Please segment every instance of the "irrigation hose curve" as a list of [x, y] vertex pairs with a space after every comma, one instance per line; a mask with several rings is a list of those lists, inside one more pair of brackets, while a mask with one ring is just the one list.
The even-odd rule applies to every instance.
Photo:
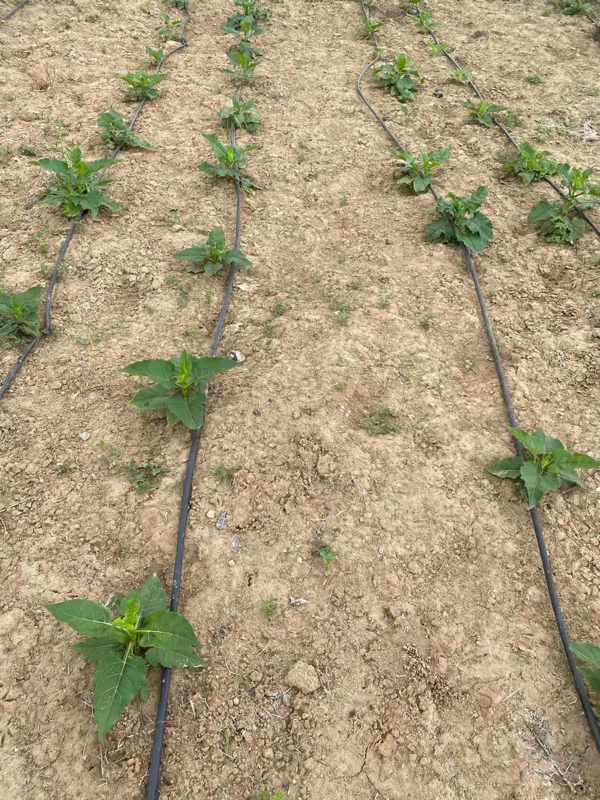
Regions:
[[30, 0], [20, 0], [20, 2], [16, 5], [8, 12], [0, 18], [0, 22], [5, 22], [12, 18], [19, 10], [29, 3]]
[[[180, 597], [184, 555], [189, 511], [192, 495], [193, 481], [200, 440], [204, 424], [204, 417], [202, 426], [194, 431], [188, 457], [181, 502], [170, 604], [170, 611], [178, 612]], [[165, 666], [162, 673], [161, 685], [147, 783], [146, 800], [156, 800], [158, 794], [162, 756], [172, 669]], [[210, 355], [216, 356], [223, 331], [237, 272], [237, 264], [231, 263], [228, 278], [213, 339]], [[235, 238], [234, 249], [239, 249], [241, 237], [242, 217], [242, 195], [239, 174], [235, 181], [236, 205]], [[231, 135], [231, 145], [236, 146], [236, 129], [232, 126]], [[241, 100], [241, 84], [237, 89], [236, 100]]]
[[[576, 203], [573, 207], [579, 217], [583, 219], [600, 239], [600, 229], [583, 209]], [[492, 114], [492, 119], [494, 124], [503, 134], [518, 152], [519, 150], [519, 144], [504, 125]], [[567, 200], [567, 195], [563, 191], [552, 179], [547, 176], [542, 176], [542, 180], [550, 186], [563, 200]], [[484, 101], [484, 97], [473, 80], [469, 77], [467, 83], [480, 101]], [[442, 48], [442, 53], [451, 64], [457, 69], [462, 68], [458, 61], [444, 48]], [[440, 45], [441, 43], [434, 30], [429, 28], [425, 28], [426, 33], [431, 37], [436, 45]], [[420, 6], [418, 3], [415, 10], [420, 11]]]
[[[34, 338], [16, 360], [0, 388], [0, 400], [4, 397], [26, 360], [37, 347], [44, 337], [48, 336], [51, 332], [51, 317], [53, 293], [58, 279], [59, 269], [63, 262], [77, 228], [87, 212], [83, 212], [74, 219], [63, 242], [47, 287], [45, 305], [44, 327], [38, 336]], [[127, 128], [128, 131], [132, 131], [148, 99], [143, 98], [138, 105]], [[165, 55], [156, 66], [155, 75], [159, 73], [164, 63], [174, 54], [187, 46], [185, 41]], [[123, 142], [111, 152], [109, 158], [114, 160], [124, 147]], [[191, 18], [191, 16], [187, 10], [182, 26], [182, 35]], [[110, 167], [106, 167], [97, 173], [98, 178], [102, 178]]]
[[[589, 698], [588, 693], [570, 647], [570, 639], [565, 619], [562, 610], [543, 532], [537, 509], [533, 508], [530, 513], [542, 564], [546, 585], [560, 638], [566, 655], [573, 681], [594, 741], [600, 753], [600, 728]], [[462, 242], [461, 246], [475, 290], [486, 333], [492, 354], [509, 422], [512, 427], [517, 427], [517, 423], [510, 391], [482, 289], [475, 267], [471, 253]], [[358, 94], [395, 145], [402, 149], [406, 149], [389, 129], [380, 115], [366, 98], [362, 90], [361, 83], [365, 74], [382, 57], [377, 53], [376, 58], [371, 61], [359, 75], [356, 85]], [[515, 448], [518, 456], [523, 457], [521, 442], [515, 441]], [[434, 186], [430, 185], [429, 190], [436, 201], [440, 197]], [[364, 1], [360, 0], [363, 19], [367, 19]], [[373, 34], [372, 38], [377, 51], [379, 50], [376, 38]]]

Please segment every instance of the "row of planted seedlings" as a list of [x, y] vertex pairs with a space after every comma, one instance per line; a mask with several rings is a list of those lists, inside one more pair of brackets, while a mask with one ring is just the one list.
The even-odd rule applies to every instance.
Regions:
[[[406, 108], [417, 99], [418, 93], [425, 80], [419, 71], [403, 53], [390, 63], [383, 63], [383, 52], [376, 33], [383, 23], [369, 18], [362, 0], [361, 6], [366, 35], [375, 46], [375, 57], [360, 75], [357, 86], [360, 95], [396, 146], [391, 154], [399, 160], [394, 175], [396, 182], [416, 195], [429, 191], [434, 198], [433, 219], [424, 230], [425, 240], [430, 243], [454, 243], [461, 246], [474, 283], [484, 323], [489, 340], [510, 424], [508, 428], [515, 441], [516, 456], [504, 458], [489, 467], [488, 471], [497, 477], [514, 481], [531, 514], [556, 621], [578, 692], [596, 744], [600, 750], [600, 731], [581, 676], [585, 677], [594, 692], [600, 693], [600, 648], [587, 642], [571, 643], [568, 634], [555, 587], [537, 508], [546, 494], [563, 488], [586, 487], [577, 471], [600, 468], [600, 461], [584, 453], [572, 452], [559, 440], [540, 428], [530, 432], [517, 427], [508, 385], [472, 256], [482, 253], [493, 237], [493, 223], [480, 209], [488, 196], [488, 186], [481, 185], [468, 197], [449, 192], [445, 198], [440, 196], [434, 184], [434, 170], [452, 157], [450, 148], [443, 148], [415, 155], [403, 146], [380, 115], [364, 95], [361, 85], [363, 76], [373, 66], [373, 85], [386, 91]], [[565, 186], [573, 191], [573, 217], [569, 214], [569, 224], [573, 223], [577, 204], [587, 203], [588, 209], [600, 201], [600, 186], [589, 184], [591, 170], [578, 170], [567, 165], [556, 165], [556, 171], [565, 177]], [[530, 167], [526, 169], [519, 159], [507, 160], [502, 165], [505, 171], [513, 171], [527, 183], [535, 179], [537, 172]], [[574, 654], [587, 665], [578, 669], [574, 659]], [[418, 11], [415, 16], [421, 25], [423, 12]], [[427, 28], [431, 26], [432, 17], [427, 17]], [[544, 164], [550, 154], [542, 154]], [[405, 116], [411, 116], [411, 112], [404, 110]], [[580, 181], [587, 181], [583, 190]], [[519, 150], [521, 156], [528, 152]]]
[[422, 10], [419, 2], [408, 1], [411, 7], [407, 16], [416, 23], [418, 29], [432, 39], [426, 43], [432, 56], [445, 56], [454, 68], [450, 73], [450, 78], [459, 83], [470, 87], [476, 96], [476, 100], [467, 100], [461, 104], [469, 111], [465, 118], [468, 122], [488, 128], [497, 127], [517, 151], [516, 155], [505, 154], [501, 158], [499, 166], [500, 174], [517, 176], [526, 186], [544, 180], [560, 197], [559, 201], [541, 200], [532, 207], [527, 218], [528, 224], [535, 226], [548, 243], [573, 244], [584, 235], [587, 224], [600, 239], [600, 229], [587, 212], [600, 203], [600, 185], [592, 167], [576, 167], [566, 162], [557, 162], [550, 151], [539, 151], [529, 142], [518, 143], [509, 131], [519, 122], [520, 113], [504, 106], [485, 100], [474, 80], [472, 71], [461, 64], [452, 54], [455, 49], [453, 45], [440, 40], [436, 32], [441, 24], [435, 20], [433, 10]]
[[[171, 425], [181, 424], [193, 432], [182, 497], [173, 585], [170, 603], [157, 575], [151, 575], [142, 586], [107, 606], [91, 600], [77, 599], [49, 605], [48, 609], [56, 618], [87, 638], [73, 648], [89, 661], [95, 663], [93, 711], [100, 741], [104, 739], [127, 705], [139, 696], [145, 698], [151, 687], [147, 680], [147, 667], [163, 667], [163, 675], [148, 784], [147, 796], [154, 798], [158, 791], [161, 756], [171, 669], [178, 667], [201, 667], [206, 664], [194, 649], [200, 644], [189, 622], [178, 611], [182, 573], [183, 553], [194, 471], [210, 381], [219, 374], [235, 367], [245, 359], [236, 351], [225, 358], [216, 356], [238, 267], [251, 267], [252, 263], [240, 249], [242, 196], [251, 194], [260, 187], [243, 172], [255, 144], [237, 145], [237, 134], [242, 131], [254, 135], [261, 128], [253, 99], [242, 100], [242, 89], [255, 80], [255, 71], [264, 52], [255, 45], [255, 37], [264, 32], [263, 24], [271, 12], [258, 6], [256, 0], [234, 0], [236, 9], [220, 30], [234, 37], [234, 41], [225, 54], [230, 66], [222, 71], [237, 87], [230, 106], [219, 109], [217, 118], [230, 136], [230, 143], [213, 133], [203, 133], [217, 160], [200, 162], [198, 169], [207, 176], [234, 183], [236, 199], [236, 222], [233, 247], [229, 247], [223, 227], [214, 227], [204, 241], [173, 254], [173, 258], [186, 263], [188, 272], [221, 278], [227, 273], [224, 297], [210, 355], [199, 357], [185, 350], [169, 359], [147, 359], [130, 364], [121, 370], [127, 374], [149, 378], [150, 383], [137, 391], [130, 402], [133, 407], [156, 413]], [[273, 797], [282, 798], [284, 794], [279, 789]]]
[[97, 121], [102, 143], [111, 151], [109, 156], [91, 161], [86, 161], [79, 146], [68, 148], [61, 139], [59, 143], [62, 158], [42, 158], [31, 162], [52, 175], [52, 183], [37, 202], [37, 206], [57, 205], [61, 215], [71, 223], [47, 284], [43, 318], [40, 319], [39, 310], [44, 286], [35, 285], [21, 292], [0, 291], [0, 343], [24, 347], [0, 388], [0, 399], [5, 395], [27, 358], [44, 338], [52, 334], [52, 300], [62, 265], [73, 237], [88, 215], [94, 220], [102, 210], [115, 214], [120, 212], [119, 204], [106, 195], [106, 187], [114, 181], [105, 177], [106, 172], [114, 163], [119, 153], [126, 148], [152, 149], [152, 145], [135, 134], [133, 129], [146, 103], [154, 101], [159, 97], [159, 85], [169, 76], [161, 70], [166, 60], [186, 46], [185, 30], [190, 17], [187, 0], [165, 0], [166, 5], [183, 12], [183, 19], [172, 18], [166, 13], [161, 14], [162, 26], [157, 33], [158, 40], [166, 44], [155, 49], [146, 45], [147, 65], [135, 71], [116, 75], [128, 85], [123, 99], [128, 103], [137, 104], [128, 124], [121, 113], [111, 108], [100, 115]]

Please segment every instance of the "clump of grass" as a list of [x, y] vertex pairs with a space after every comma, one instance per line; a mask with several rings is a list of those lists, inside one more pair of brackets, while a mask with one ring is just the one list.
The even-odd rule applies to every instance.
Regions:
[[277, 602], [275, 598], [270, 598], [268, 599], [261, 600], [261, 610], [265, 617], [270, 621], [277, 609]]
[[377, 435], [396, 434], [401, 426], [398, 422], [394, 422], [395, 416], [391, 410], [386, 406], [382, 406], [379, 411], [371, 415], [364, 417], [361, 422], [362, 426], [370, 436]]

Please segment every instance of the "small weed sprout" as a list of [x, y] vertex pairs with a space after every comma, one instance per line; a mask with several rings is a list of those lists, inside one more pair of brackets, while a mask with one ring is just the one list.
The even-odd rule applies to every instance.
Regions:
[[466, 85], [472, 80], [472, 71], [465, 67], [460, 67], [450, 72], [450, 78], [459, 83]]
[[160, 447], [155, 446], [151, 448], [145, 459], [138, 464], [135, 458], [131, 458], [127, 468], [127, 477], [129, 481], [135, 488], [135, 493], [139, 495], [153, 491], [158, 488], [162, 480], [162, 475], [170, 472], [170, 469], [156, 460], [160, 452]]
[[517, 480], [523, 489], [530, 509], [536, 507], [547, 492], [553, 491], [565, 485], [585, 487], [575, 469], [586, 470], [600, 468], [600, 462], [587, 455], [568, 451], [560, 441], [552, 437], [540, 428], [531, 433], [518, 428], [507, 428], [522, 445], [525, 451], [525, 457], [519, 456], [503, 459], [488, 468], [489, 472], [501, 478]]
[[74, 630], [87, 636], [85, 640], [73, 645], [73, 649], [87, 660], [96, 664], [94, 679], [94, 716], [100, 741], [103, 741], [126, 707], [138, 696], [145, 700], [152, 688], [146, 677], [147, 666], [180, 667], [198, 667], [206, 665], [193, 649], [200, 644], [189, 622], [181, 615], [167, 610], [168, 600], [160, 580], [154, 573], [143, 585], [121, 600], [118, 606], [119, 615], [115, 618], [110, 610], [103, 604], [89, 600], [77, 599], [46, 605], [46, 609], [58, 620], [65, 623]]
[[269, 622], [277, 610], [277, 602], [275, 598], [268, 598], [270, 599], [261, 600], [261, 611]]
[[572, 244], [582, 236], [585, 230], [585, 221], [577, 215], [577, 208], [589, 209], [596, 206], [600, 201], [600, 185], [591, 182], [595, 172], [590, 168], [583, 170], [565, 163], [556, 164], [556, 171], [561, 177], [561, 183], [568, 193], [565, 203], [543, 200], [532, 208], [528, 216], [528, 224], [542, 223], [539, 230], [548, 242]]
[[34, 286], [22, 292], [13, 294], [0, 293], [0, 341], [8, 341], [23, 342], [41, 335], [38, 326], [38, 310], [43, 286]]
[[542, 77], [536, 74], [531, 74], [526, 77], [526, 81], [531, 84], [534, 85], [540, 85], [544, 83], [544, 81]]
[[[49, 281], [54, 273], [56, 267], [43, 262], [40, 265], [39, 271], [40, 275], [44, 280]], [[68, 265], [63, 260], [59, 266], [56, 275], [56, 282], [59, 283], [65, 279], [69, 271]]]
[[119, 147], [137, 147], [143, 149], [151, 149], [151, 145], [146, 141], [137, 136], [125, 126], [123, 115], [113, 109], [109, 109], [98, 118], [98, 123], [100, 130], [100, 135], [109, 148], [113, 149]]
[[600, 694], [600, 647], [591, 644], [587, 642], [572, 643], [570, 649], [578, 659], [588, 666], [580, 667], [579, 670], [588, 683], [591, 688], [596, 694]]
[[394, 170], [394, 178], [399, 185], [410, 185], [414, 193], [421, 193], [427, 190], [433, 180], [432, 170], [450, 158], [452, 152], [447, 148], [422, 153], [415, 157], [408, 150], [393, 150], [391, 154], [400, 160], [400, 165]]
[[273, 315], [278, 317], [282, 316], [288, 309], [290, 305], [278, 298], [275, 302], [273, 309]]
[[151, 64], [157, 66], [163, 61], [165, 54], [162, 49], [154, 49], [148, 46], [147, 45], [145, 51], [149, 58]]
[[512, 158], [508, 156], [501, 157], [502, 165], [499, 171], [517, 175], [522, 180], [523, 184], [528, 185], [533, 182], [541, 180], [544, 176], [550, 176], [556, 174], [558, 168], [556, 163], [550, 159], [551, 153], [548, 151], [538, 151], [531, 145], [525, 142], [519, 145], [519, 156]]
[[131, 72], [123, 74], [117, 74], [117, 76], [126, 82], [129, 86], [124, 98], [126, 102], [134, 102], [144, 100], [150, 101], [158, 98], [158, 92], [155, 87], [168, 77], [165, 73], [155, 74], [150, 74], [145, 70], [142, 69], [135, 72]]
[[232, 102], [232, 107], [225, 107], [220, 109], [218, 113], [221, 119], [222, 124], [227, 130], [236, 129], [243, 129], [251, 133], [256, 133], [260, 127], [260, 120], [252, 111], [255, 107], [255, 101], [251, 100], [244, 102], [239, 101], [233, 97]]
[[488, 186], [480, 186], [470, 197], [460, 197], [452, 193], [448, 194], [447, 198], [439, 198], [437, 208], [432, 211], [436, 218], [428, 225], [425, 234], [426, 241], [430, 243], [449, 242], [458, 242], [464, 245], [473, 253], [480, 253], [493, 237], [493, 230], [491, 221], [478, 210], [488, 197]]
[[469, 113], [465, 119], [468, 121], [487, 127], [492, 127], [494, 123], [493, 114], [507, 111], [506, 107], [494, 104], [487, 101], [467, 101], [462, 103], [462, 106], [468, 109]]
[[170, 360], [154, 359], [138, 361], [126, 366], [120, 371], [130, 374], [149, 377], [153, 383], [136, 393], [130, 402], [132, 406], [145, 410], [157, 411], [160, 418], [166, 418], [169, 426], [180, 422], [190, 429], [198, 429], [202, 425], [209, 381], [219, 373], [237, 366], [238, 362], [231, 359], [218, 357], [195, 357], [184, 350], [180, 356], [174, 356]]
[[395, 417], [394, 413], [386, 406], [382, 406], [379, 411], [371, 415], [366, 416], [361, 421], [361, 425], [370, 436], [377, 435], [396, 434], [400, 428], [400, 424], [394, 421]]
[[210, 276], [218, 273], [227, 266], [233, 264], [243, 267], [252, 267], [252, 263], [239, 249], [227, 250], [225, 234], [221, 228], [215, 227], [210, 233], [206, 241], [199, 245], [175, 252], [172, 258], [189, 262], [187, 271], [191, 273], [203, 273]]
[[220, 483], [225, 484], [233, 483], [232, 482], [236, 473], [243, 469], [245, 465], [244, 462], [228, 467], [222, 462], [215, 468], [210, 470], [210, 474]]
[[204, 138], [208, 141], [219, 162], [215, 165], [205, 161], [198, 166], [199, 170], [212, 177], [217, 177], [232, 180], [239, 180], [241, 189], [250, 195], [259, 187], [247, 177], [240, 176], [239, 170], [247, 164], [247, 154], [256, 148], [255, 144], [241, 147], [221, 142], [215, 134], [203, 134]]
[[439, 315], [433, 312], [431, 312], [423, 316], [419, 321], [419, 326], [423, 329], [427, 331], [431, 330], [435, 322]]
[[426, 11], [422, 11], [416, 14], [408, 14], [407, 16], [414, 21], [418, 28], [424, 33], [428, 33], [439, 27], [440, 23], [433, 20], [434, 12], [433, 10], [428, 10]]
[[283, 800], [287, 797], [287, 793], [284, 789], [279, 789], [272, 792], [265, 790], [259, 790], [258, 795], [254, 795], [248, 800]]
[[562, 14], [573, 16], [576, 15], [580, 15], [584, 16], [592, 14], [592, 9], [590, 5], [582, 0], [561, 0], [560, 5]]
[[161, 18], [163, 22], [163, 27], [158, 32], [158, 38], [167, 41], [184, 42], [183, 27], [183, 23], [181, 20], [171, 19], [169, 15], [165, 14], [161, 14]]
[[120, 210], [119, 205], [102, 193], [102, 188], [113, 181], [106, 179], [99, 179], [95, 175], [115, 163], [111, 158], [105, 158], [90, 162], [82, 161], [80, 148], [75, 147], [68, 152], [66, 159], [45, 158], [32, 162], [55, 175], [56, 179], [55, 185], [50, 188], [45, 197], [36, 205], [59, 205], [63, 215], [71, 219], [88, 211], [94, 219], [102, 207], [115, 212]]
[[375, 35], [384, 24], [384, 22], [381, 22], [363, 18], [364, 29], [363, 34], [364, 38], [371, 39]]
[[329, 572], [333, 572], [333, 564], [338, 555], [337, 551], [333, 550], [330, 546], [323, 544], [318, 544], [314, 549], [314, 554], [319, 556], [322, 560]]
[[424, 84], [424, 79], [405, 54], [400, 54], [394, 61], [393, 65], [386, 64], [374, 69], [374, 82], [375, 86], [382, 88], [402, 103], [413, 101], [420, 84]]
[[426, 43], [429, 50], [429, 54], [433, 57], [441, 56], [444, 52], [450, 53], [456, 48], [448, 43], [442, 43], [444, 42], [437, 43], [430, 41]]

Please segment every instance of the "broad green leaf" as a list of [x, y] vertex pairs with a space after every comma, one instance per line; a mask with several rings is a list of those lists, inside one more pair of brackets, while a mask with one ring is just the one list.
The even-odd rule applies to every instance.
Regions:
[[585, 454], [577, 453], [572, 453], [567, 450], [562, 449], [552, 452], [552, 462], [549, 468], [549, 472], [556, 473], [569, 472], [576, 469], [582, 469], [586, 470], [600, 468], [600, 462], [593, 458]]
[[189, 652], [182, 652], [164, 648], [152, 647], [145, 654], [146, 661], [152, 666], [156, 666], [160, 665], [164, 667], [174, 668], [181, 667], [202, 667], [206, 666], [206, 662], [195, 654], [191, 649]]
[[592, 689], [596, 694], [600, 694], [600, 669], [596, 668], [581, 667], [579, 670], [588, 683]]
[[519, 457], [511, 457], [500, 460], [495, 464], [487, 468], [487, 471], [499, 477], [515, 479], [520, 477], [520, 472], [521, 466], [525, 463], [523, 458]]
[[220, 249], [224, 249], [226, 245], [226, 239], [224, 231], [218, 227], [214, 227], [211, 231], [208, 237], [207, 241], [209, 245], [213, 247], [217, 247]]
[[192, 356], [192, 360], [194, 364], [194, 375], [198, 378], [201, 383], [210, 381], [215, 376], [222, 372], [233, 368], [239, 363], [231, 359], [219, 357], [207, 357], [197, 358]]
[[444, 218], [440, 218], [432, 221], [427, 227], [425, 233], [425, 238], [428, 243], [446, 242], [453, 239], [453, 233], [448, 221]]
[[543, 496], [546, 492], [556, 490], [560, 485], [560, 479], [555, 475], [541, 475], [533, 462], [527, 462], [522, 465], [520, 472], [527, 494], [530, 510], [538, 505]]
[[[470, 199], [478, 206], [481, 206], [486, 200], [488, 196], [488, 186], [482, 185], [472, 194]], [[498, 107], [499, 109], [502, 107]]]
[[157, 610], [163, 610], [167, 608], [168, 602], [167, 596], [163, 586], [157, 575], [154, 572], [140, 587], [134, 590], [120, 601], [118, 608], [121, 615], [125, 615], [128, 603], [132, 600], [137, 600], [140, 605], [138, 613], [143, 617]]
[[520, 441], [527, 450], [533, 454], [536, 455], [546, 454], [548, 452], [546, 434], [543, 436], [538, 436], [537, 433], [531, 434], [521, 429], [508, 426], [508, 430], [512, 433], [515, 438]]
[[572, 643], [570, 647], [571, 651], [576, 655], [578, 659], [600, 669], [600, 647], [587, 642], [580, 642], [578, 643]]
[[141, 647], [157, 647], [178, 652], [186, 652], [191, 648], [200, 644], [190, 623], [180, 614], [165, 610], [157, 610], [142, 619], [140, 628], [145, 631], [140, 641]]
[[192, 247], [173, 253], [173, 258], [177, 260], [194, 261], [203, 261], [206, 259], [207, 255], [206, 247], [201, 245]]
[[546, 449], [544, 453], [551, 453], [557, 450], [565, 449], [563, 443], [559, 440], [549, 435], [544, 429], [539, 428], [534, 431], [532, 435], [540, 440], [544, 441]]
[[201, 427], [203, 420], [204, 406], [207, 400], [205, 392], [197, 390], [189, 393], [187, 399], [180, 395], [170, 396], [165, 398], [164, 405], [168, 408], [169, 412], [187, 427], [191, 429], [196, 429]]
[[69, 166], [65, 161], [53, 158], [45, 158], [32, 162], [35, 164], [50, 172], [54, 172], [65, 175], [69, 175], [70, 173]]
[[37, 309], [37, 306], [40, 301], [43, 288], [42, 286], [33, 286], [28, 289], [15, 295], [16, 300], [24, 306], [29, 306]]
[[98, 172], [109, 167], [116, 162], [111, 158], [107, 157], [91, 162], [87, 165], [89, 172], [94, 173]]
[[98, 662], [109, 652], [118, 652], [118, 643], [112, 638], [103, 636], [99, 637], [90, 638], [72, 645], [72, 649], [79, 653], [87, 660], [93, 662]]
[[58, 620], [67, 624], [74, 630], [92, 637], [105, 636], [110, 634], [113, 617], [108, 608], [101, 604], [90, 600], [82, 599], [75, 599], [53, 604], [49, 604], [45, 606]]
[[173, 380], [175, 372], [175, 366], [171, 361], [160, 359], [149, 359], [133, 363], [121, 369], [123, 373], [147, 376], [156, 383], [165, 388], [172, 389], [174, 385]]
[[131, 400], [129, 405], [145, 410], [159, 409], [165, 406], [166, 398], [170, 396], [170, 390], [158, 385], [153, 385], [144, 388], [137, 392]]
[[146, 664], [143, 658], [137, 655], [127, 659], [124, 654], [108, 652], [98, 664], [94, 677], [94, 716], [98, 730], [99, 739], [103, 741], [108, 731], [116, 723], [125, 707], [138, 695], [145, 681], [146, 671]]
[[552, 218], [561, 212], [561, 205], [555, 202], [551, 202], [547, 200], [543, 200], [534, 206], [529, 213], [527, 221], [530, 224]]
[[[412, 179], [412, 183], [413, 188], [416, 193], [422, 193], [427, 189], [431, 182], [431, 177], [427, 176], [418, 176]], [[409, 176], [407, 182], [411, 181]]]
[[572, 471], [570, 472], [562, 472], [559, 474], [562, 484], [569, 485], [576, 485], [582, 488], [585, 488], [585, 485], [579, 475], [576, 472]]
[[225, 260], [229, 262], [234, 263], [240, 266], [251, 267], [253, 266], [252, 262], [245, 256], [241, 250], [236, 249], [227, 251], [225, 255]]
[[468, 230], [460, 229], [456, 228], [456, 239], [463, 244], [474, 253], [478, 253], [482, 252], [486, 244], [486, 240], [478, 233], [473, 233]]

